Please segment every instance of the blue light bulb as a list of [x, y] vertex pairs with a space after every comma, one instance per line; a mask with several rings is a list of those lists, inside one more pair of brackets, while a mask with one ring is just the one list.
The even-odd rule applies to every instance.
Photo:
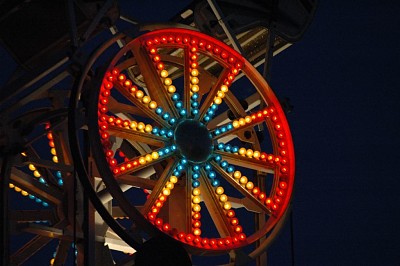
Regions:
[[219, 180], [217, 179], [213, 179], [211, 183], [213, 187], [218, 187], [220, 184]]
[[200, 182], [198, 180], [194, 180], [192, 183], [192, 187], [196, 188], [200, 186]]
[[215, 156], [215, 161], [218, 161], [216, 162], [221, 161], [222, 157], [220, 155], [216, 155], [218, 156]]
[[210, 179], [214, 179], [216, 177], [216, 173], [214, 171], [210, 171], [208, 174], [208, 176]]
[[155, 111], [158, 115], [160, 115], [164, 112], [163, 111], [162, 107], [157, 107]]
[[187, 113], [186, 109], [181, 109], [183, 110], [179, 110], [181, 111], [179, 112], [181, 116], [185, 116]]
[[227, 167], [227, 172], [229, 173], [233, 173], [235, 169], [234, 166], [230, 165]]

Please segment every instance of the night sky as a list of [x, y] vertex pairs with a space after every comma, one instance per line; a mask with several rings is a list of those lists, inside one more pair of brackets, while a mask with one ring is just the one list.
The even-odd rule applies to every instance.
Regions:
[[[292, 227], [294, 243], [290, 239], [291, 229], [289, 220], [276, 241], [269, 250], [268, 257], [269, 265], [292, 265], [292, 254], [295, 265], [400, 265], [400, 176], [398, 172], [400, 143], [400, 79], [399, 75], [400, 57], [399, 39], [400, 29], [400, 3], [393, 1], [321, 1], [314, 19], [302, 40], [275, 57], [272, 63], [271, 86], [279, 97], [289, 97], [294, 109], [288, 116], [296, 151], [296, 182], [293, 203]], [[173, 6], [167, 1], [154, 8], [155, 4], [141, 4], [135, 9], [129, 1], [122, 1], [121, 11], [141, 21], [166, 21], [181, 10], [188, 2]], [[11, 59], [1, 52], [2, 85], [10, 72]], [[293, 243], [294, 253], [290, 250]]]

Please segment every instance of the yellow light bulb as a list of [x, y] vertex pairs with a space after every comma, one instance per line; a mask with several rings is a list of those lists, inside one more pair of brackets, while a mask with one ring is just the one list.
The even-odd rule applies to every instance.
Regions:
[[38, 172], [40, 171], [35, 170], [33, 173], [34, 176], [38, 178], [42, 175]]
[[201, 202], [201, 200], [200, 196], [195, 196], [192, 198], [192, 202], [195, 204], [197, 204]]
[[243, 156], [246, 154], [246, 149], [242, 147], [242, 148], [239, 149], [239, 154]]
[[143, 97], [144, 97], [144, 95], [143, 91], [140, 90], [136, 91], [136, 92], [135, 96], [140, 99]]
[[199, 72], [197, 69], [193, 69], [191, 72], [191, 76], [195, 76], [194, 77], [198, 76]]
[[216, 192], [219, 196], [220, 195], [224, 193], [224, 188], [220, 186], [216, 188]]
[[56, 155], [56, 149], [55, 148], [51, 148], [50, 151], [52, 155]]
[[200, 195], [200, 189], [198, 188], [194, 188], [192, 192], [193, 195], [195, 196]]
[[230, 210], [231, 208], [232, 207], [230, 202], [225, 202], [223, 206], [224, 209], [226, 210]]
[[200, 212], [201, 210], [201, 206], [198, 204], [193, 204], [192, 209], [194, 212]]
[[242, 176], [239, 181], [242, 185], [246, 184], [248, 182], [248, 178], [246, 176]]
[[235, 177], [233, 178], [239, 179], [241, 176], [241, 172], [239, 171], [235, 171], [233, 175]]
[[178, 181], [178, 178], [175, 176], [171, 176], [170, 178], [170, 182], [174, 183], [175, 185]]
[[146, 131], [144, 132], [148, 132], [148, 133], [152, 131], [152, 126], [149, 124], [146, 125], [144, 130]]
[[170, 86], [172, 83], [172, 79], [170, 78], [166, 78], [164, 79], [164, 83], [166, 86]]
[[12, 189], [16, 186], [15, 185], [11, 183], [9, 183], [9, 188]]
[[228, 93], [228, 86], [224, 85], [223, 84], [220, 88], [222, 92], [226, 93], [227, 91]]
[[240, 126], [244, 126], [246, 123], [245, 119], [244, 118], [240, 118], [239, 121]]
[[157, 103], [155, 101], [151, 101], [149, 104], [149, 108], [152, 109], [158, 108], [157, 107]]
[[151, 157], [155, 160], [159, 158], [159, 156], [158, 152], [152, 152]]
[[258, 159], [260, 158], [261, 154], [259, 151], [254, 151], [253, 154], [253, 158]]
[[170, 195], [170, 189], [166, 188], [164, 188], [162, 192], [163, 194], [163, 195], [167, 196]]
[[222, 103], [222, 99], [219, 97], [215, 97], [214, 99], [214, 103], [218, 105]]
[[144, 157], [140, 157], [139, 160], [139, 164], [143, 165], [144, 164], [146, 163], [146, 159]]
[[165, 70], [163, 70], [160, 72], [160, 76], [163, 78], [167, 78], [169, 74], [167, 70], [163, 69]]
[[171, 190], [174, 188], [174, 184], [171, 182], [167, 182], [165, 187]]
[[254, 183], [250, 181], [246, 183], [246, 187], [248, 190], [252, 190], [254, 187]]
[[239, 121], [235, 120], [232, 122], [232, 126], [235, 128], [238, 128], [240, 126]]
[[168, 92], [171, 93], [175, 93], [176, 89], [177, 88], [173, 85], [169, 85], [171, 86], [168, 86]]
[[197, 236], [201, 235], [201, 229], [197, 228], [193, 230], [193, 234]]
[[144, 96], [142, 99], [142, 101], [144, 104], [148, 104], [151, 100], [152, 99], [148, 96]]
[[26, 191], [22, 190], [21, 193], [23, 196], [27, 196], [30, 194]]
[[225, 97], [225, 93], [221, 91], [218, 91], [217, 96], [221, 98], [224, 98]]
[[52, 159], [54, 163], [58, 163], [58, 157], [57, 156], [53, 156], [53, 158]]
[[151, 155], [152, 154], [147, 154], [145, 155], [145, 159], [147, 162], [151, 162], [153, 159]]
[[192, 85], [191, 87], [191, 91], [194, 92], [198, 92], [199, 90], [199, 86], [197, 85]]
[[189, 80], [191, 80], [191, 84], [196, 85], [199, 83], [199, 79], [197, 77], [193, 77]]
[[227, 195], [223, 194], [219, 196], [221, 197], [218, 199], [222, 202], [226, 202], [228, 199]]
[[33, 164], [29, 164], [28, 166], [31, 171], [35, 171], [36, 169], [36, 168]]
[[15, 185], [14, 190], [17, 192], [21, 192], [22, 189], [16, 186]]
[[132, 121], [130, 124], [130, 128], [132, 129], [136, 129], [138, 124], [137, 123], [136, 121]]
[[143, 131], [145, 127], [145, 124], [143, 122], [139, 122], [137, 128], [138, 130]]
[[253, 154], [253, 150], [252, 149], [248, 149], [246, 152], [246, 156], [250, 158], [252, 158]]
[[247, 116], [244, 118], [246, 123], [251, 123], [252, 121], [252, 120], [251, 116]]

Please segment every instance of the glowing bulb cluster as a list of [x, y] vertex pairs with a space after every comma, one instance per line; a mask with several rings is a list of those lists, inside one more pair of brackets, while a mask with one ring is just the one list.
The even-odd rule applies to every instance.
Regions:
[[[48, 142], [50, 149], [50, 151], [53, 156], [52, 158], [53, 162], [58, 163], [58, 158], [57, 153], [54, 142], [53, 136], [51, 131], [49, 130], [51, 126], [50, 123], [46, 123], [45, 128], [47, 131], [48, 129], [48, 134], [46, 135], [49, 142]], [[57, 171], [56, 173], [57, 181], [58, 185], [62, 186], [63, 184], [63, 180], [61, 171]]]
[[47, 207], [49, 206], [49, 204], [41, 199], [31, 194], [17, 186], [16, 187], [13, 183], [9, 183], [9, 188], [14, 190], [16, 192], [21, 194], [22, 196], [27, 197], [32, 200], [33, 200], [37, 203], [41, 204], [42, 206]]
[[52, 159], [54, 163], [58, 163], [58, 158], [55, 147], [53, 135], [51, 131], [49, 131], [46, 136], [47, 136], [48, 141], [49, 145], [51, 148]]
[[192, 233], [196, 236], [200, 236], [201, 234], [201, 228], [200, 230], [201, 224], [200, 220], [201, 216], [200, 212], [201, 208], [200, 204], [201, 200], [201, 192], [199, 188], [196, 188], [192, 189]]
[[117, 175], [125, 173], [130, 171], [137, 167], [146, 165], [153, 162], [153, 161], [157, 161], [161, 156], [165, 156], [172, 153], [173, 152], [172, 148], [168, 147], [166, 147], [141, 156], [132, 160], [126, 160], [122, 163], [118, 164], [117, 159], [113, 158], [112, 159], [113, 153], [110, 149], [106, 152], [106, 156], [109, 155], [107, 158], [110, 167], [115, 175]]

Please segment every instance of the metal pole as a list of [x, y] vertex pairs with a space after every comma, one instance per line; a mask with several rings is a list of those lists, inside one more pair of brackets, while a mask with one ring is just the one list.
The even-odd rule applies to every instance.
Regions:
[[8, 195], [9, 179], [11, 172], [11, 168], [13, 157], [6, 154], [1, 160], [0, 184], [1, 189], [0, 204], [2, 220], [0, 225], [1, 235], [0, 249], [1, 255], [1, 265], [9, 265], [9, 222], [8, 215], [9, 217], [8, 204]]
[[207, 1], [216, 17], [219, 23], [223, 29], [228, 38], [231, 42], [235, 50], [241, 54], [244, 55], [243, 49], [242, 48], [239, 42], [234, 34], [233, 34], [232, 30], [228, 24], [229, 23], [225, 23], [224, 18], [222, 11], [215, 0], [207, 0]]

